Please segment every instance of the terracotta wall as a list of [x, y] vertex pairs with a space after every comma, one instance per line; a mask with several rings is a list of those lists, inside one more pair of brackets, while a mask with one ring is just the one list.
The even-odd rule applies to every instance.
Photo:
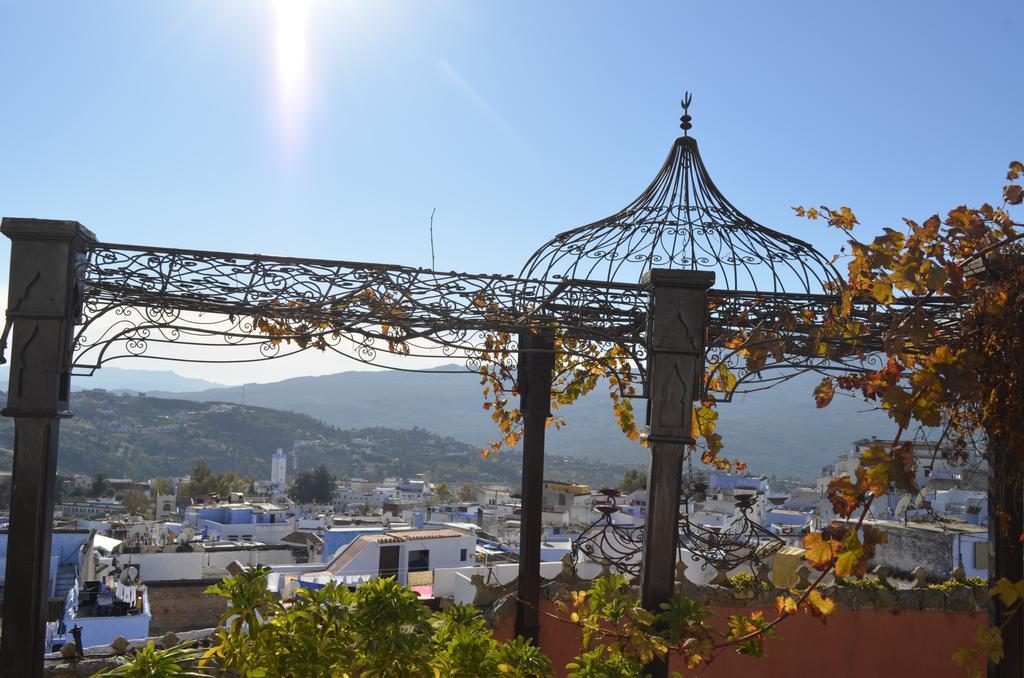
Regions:
[[[700, 676], [704, 678], [726, 678], [740, 676], [763, 678], [788, 678], [812, 673], [828, 678], [899, 677], [962, 678], [966, 672], [952, 663], [951, 656], [956, 648], [972, 646], [975, 628], [985, 623], [984, 613], [949, 612], [934, 610], [911, 610], [895, 613], [883, 611], [840, 609], [823, 626], [820, 620], [802, 614], [786, 620], [777, 627], [778, 637], [767, 642], [767, 657], [759, 659], [737, 655], [731, 652], [723, 653], [709, 666], [688, 672], [682, 662], [673, 662], [672, 668], [686, 676]], [[558, 676], [565, 675], [564, 666], [578, 653], [580, 634], [574, 626], [542, 615], [540, 646], [550, 658]], [[514, 620], [511, 614], [495, 632], [496, 639], [505, 640], [512, 636]], [[714, 608], [719, 616], [738, 613], [737, 608]], [[548, 613], [558, 613], [551, 602], [544, 600], [541, 608]]]

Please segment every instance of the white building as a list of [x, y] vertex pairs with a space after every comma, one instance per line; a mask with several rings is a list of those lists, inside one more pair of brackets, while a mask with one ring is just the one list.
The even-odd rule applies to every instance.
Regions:
[[196, 530], [204, 539], [255, 542], [267, 544], [278, 544], [282, 538], [295, 530], [294, 520], [284, 507], [275, 504], [255, 503], [223, 503], [207, 505], [192, 505], [185, 509], [185, 523]]
[[958, 489], [941, 490], [928, 495], [928, 500], [935, 513], [945, 518], [952, 518], [971, 524], [984, 526], [988, 524], [987, 494], [983, 492]]
[[740, 502], [749, 503], [747, 517], [757, 523], [763, 523], [766, 506], [767, 479], [762, 476], [713, 475], [703, 497], [698, 496], [689, 503], [689, 518], [694, 523], [710, 529], [726, 529], [744, 515]]
[[283, 492], [286, 487], [288, 458], [282, 449], [278, 448], [272, 456], [271, 463], [271, 484], [277, 490]]
[[133, 548], [122, 547], [122, 551], [99, 557], [99, 564], [107, 566], [103, 571], [118, 570], [128, 573], [136, 580], [155, 581], [193, 581], [216, 579], [228, 574], [227, 566], [235, 560], [246, 566], [261, 565], [266, 566], [292, 564], [296, 562], [292, 542], [271, 546], [259, 544], [241, 544], [233, 542], [220, 541], [216, 542], [190, 542], [186, 551], [174, 545]]
[[474, 564], [476, 538], [470, 534], [450, 529], [407, 530], [374, 534], [361, 534], [335, 553], [328, 562], [304, 565], [272, 567], [272, 572], [268, 579], [268, 587], [280, 593], [283, 598], [293, 597], [296, 589], [303, 586], [319, 587], [332, 581], [353, 586], [377, 577], [394, 577], [403, 585], [415, 586], [424, 596], [431, 597], [430, 585], [410, 581], [410, 573], [426, 572], [441, 568], [465, 567]]
[[157, 495], [155, 499], [155, 520], [161, 522], [172, 518], [177, 514], [176, 499], [175, 495]]
[[[974, 449], [966, 449], [967, 458], [960, 461], [950, 461], [951, 450], [930, 442], [916, 441], [912, 443], [916, 468], [915, 479], [918, 486], [939, 485], [936, 489], [947, 489], [951, 486], [970, 485], [974, 477], [983, 477], [987, 467], [981, 456], [981, 451]], [[816, 487], [823, 497], [831, 480], [845, 475], [854, 478], [861, 454], [874, 445], [882, 446], [887, 452], [895, 442], [872, 437], [858, 440], [852, 443], [850, 451], [840, 454], [833, 463], [823, 468], [817, 480]]]

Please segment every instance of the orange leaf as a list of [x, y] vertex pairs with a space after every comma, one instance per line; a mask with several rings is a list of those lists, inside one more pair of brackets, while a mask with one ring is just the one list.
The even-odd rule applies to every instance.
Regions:
[[1009, 204], [1014, 205], [1018, 205], [1024, 202], [1024, 188], [1019, 185], [1012, 184], [1005, 187], [1003, 193], [1004, 200]]
[[842, 476], [831, 481], [828, 486], [827, 491], [827, 497], [831, 503], [836, 514], [846, 517], [851, 516], [861, 503], [861, 493], [853, 483], [848, 476]]
[[822, 380], [814, 390], [815, 402], [817, 408], [824, 408], [830, 404], [835, 394], [835, 385], [832, 377], [826, 376]]
[[778, 615], [786, 615], [796, 613], [798, 609], [796, 600], [789, 596], [780, 595], [776, 597], [775, 604], [775, 608]]
[[834, 600], [825, 598], [817, 589], [813, 589], [808, 595], [805, 601], [805, 609], [813, 616], [820, 617], [825, 622], [827, 617], [833, 613], [835, 609], [835, 604]]

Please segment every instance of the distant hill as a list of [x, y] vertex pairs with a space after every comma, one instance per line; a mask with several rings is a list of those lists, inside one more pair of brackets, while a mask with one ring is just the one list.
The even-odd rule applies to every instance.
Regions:
[[[98, 370], [91, 377], [72, 379], [72, 390], [100, 389], [115, 391], [146, 392], [156, 390], [182, 392], [195, 391], [223, 387], [223, 384], [202, 379], [185, 377], [169, 370], [150, 370], [128, 369], [108, 366]], [[7, 370], [5, 369], [0, 377], [0, 390], [6, 391], [8, 382]]]
[[[518, 483], [521, 476], [521, 455], [508, 452], [483, 460], [478, 447], [415, 428], [367, 427], [344, 431], [302, 414], [236, 404], [164, 399], [90, 390], [75, 393], [73, 403], [74, 417], [61, 422], [59, 470], [65, 473], [103, 473], [111, 477], [144, 478], [187, 475], [198, 458], [204, 458], [216, 473], [229, 470], [258, 479], [270, 479], [270, 456], [278, 446], [289, 451], [296, 442], [302, 442], [298, 457], [300, 470], [326, 464], [335, 474], [380, 479], [390, 476], [409, 477], [426, 472], [432, 480]], [[619, 482], [628, 466], [551, 456], [546, 460], [547, 477], [570, 478], [597, 486]], [[0, 469], [9, 470], [13, 440], [13, 421], [0, 417]]]
[[[474, 374], [414, 373], [386, 371], [353, 371], [313, 377], [299, 377], [271, 383], [174, 393], [150, 391], [148, 395], [204, 401], [235, 402], [300, 412], [342, 428], [383, 427], [416, 427], [481, 446], [494, 439], [497, 432], [482, 404], [479, 381]], [[871, 435], [882, 437], [893, 434], [894, 428], [882, 412], [866, 411], [866, 404], [851, 398], [837, 397], [830, 407], [818, 411], [810, 394], [819, 376], [806, 375], [779, 385], [767, 391], [738, 397], [736, 402], [721, 405], [719, 429], [724, 437], [727, 455], [745, 458], [753, 472], [811, 478], [854, 440]], [[548, 430], [548, 454], [646, 466], [647, 452], [624, 438], [613, 421], [607, 394], [595, 392], [561, 413], [569, 422], [561, 431]]]

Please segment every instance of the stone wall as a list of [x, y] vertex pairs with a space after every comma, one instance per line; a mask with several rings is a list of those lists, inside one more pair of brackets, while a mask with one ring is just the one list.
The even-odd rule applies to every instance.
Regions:
[[887, 566], [897, 572], [909, 572], [920, 566], [938, 576], [942, 576], [956, 566], [954, 561], [953, 544], [956, 535], [929, 525], [913, 524], [909, 527], [895, 526], [886, 524], [883, 530], [887, 535], [888, 543], [878, 548], [873, 564]]
[[169, 631], [179, 632], [214, 627], [218, 625], [219, 618], [226, 608], [226, 600], [218, 596], [206, 595], [203, 592], [208, 585], [215, 583], [220, 580], [194, 580], [194, 581], [148, 582], [148, 595], [152, 617], [150, 628], [150, 635], [161, 635]]

